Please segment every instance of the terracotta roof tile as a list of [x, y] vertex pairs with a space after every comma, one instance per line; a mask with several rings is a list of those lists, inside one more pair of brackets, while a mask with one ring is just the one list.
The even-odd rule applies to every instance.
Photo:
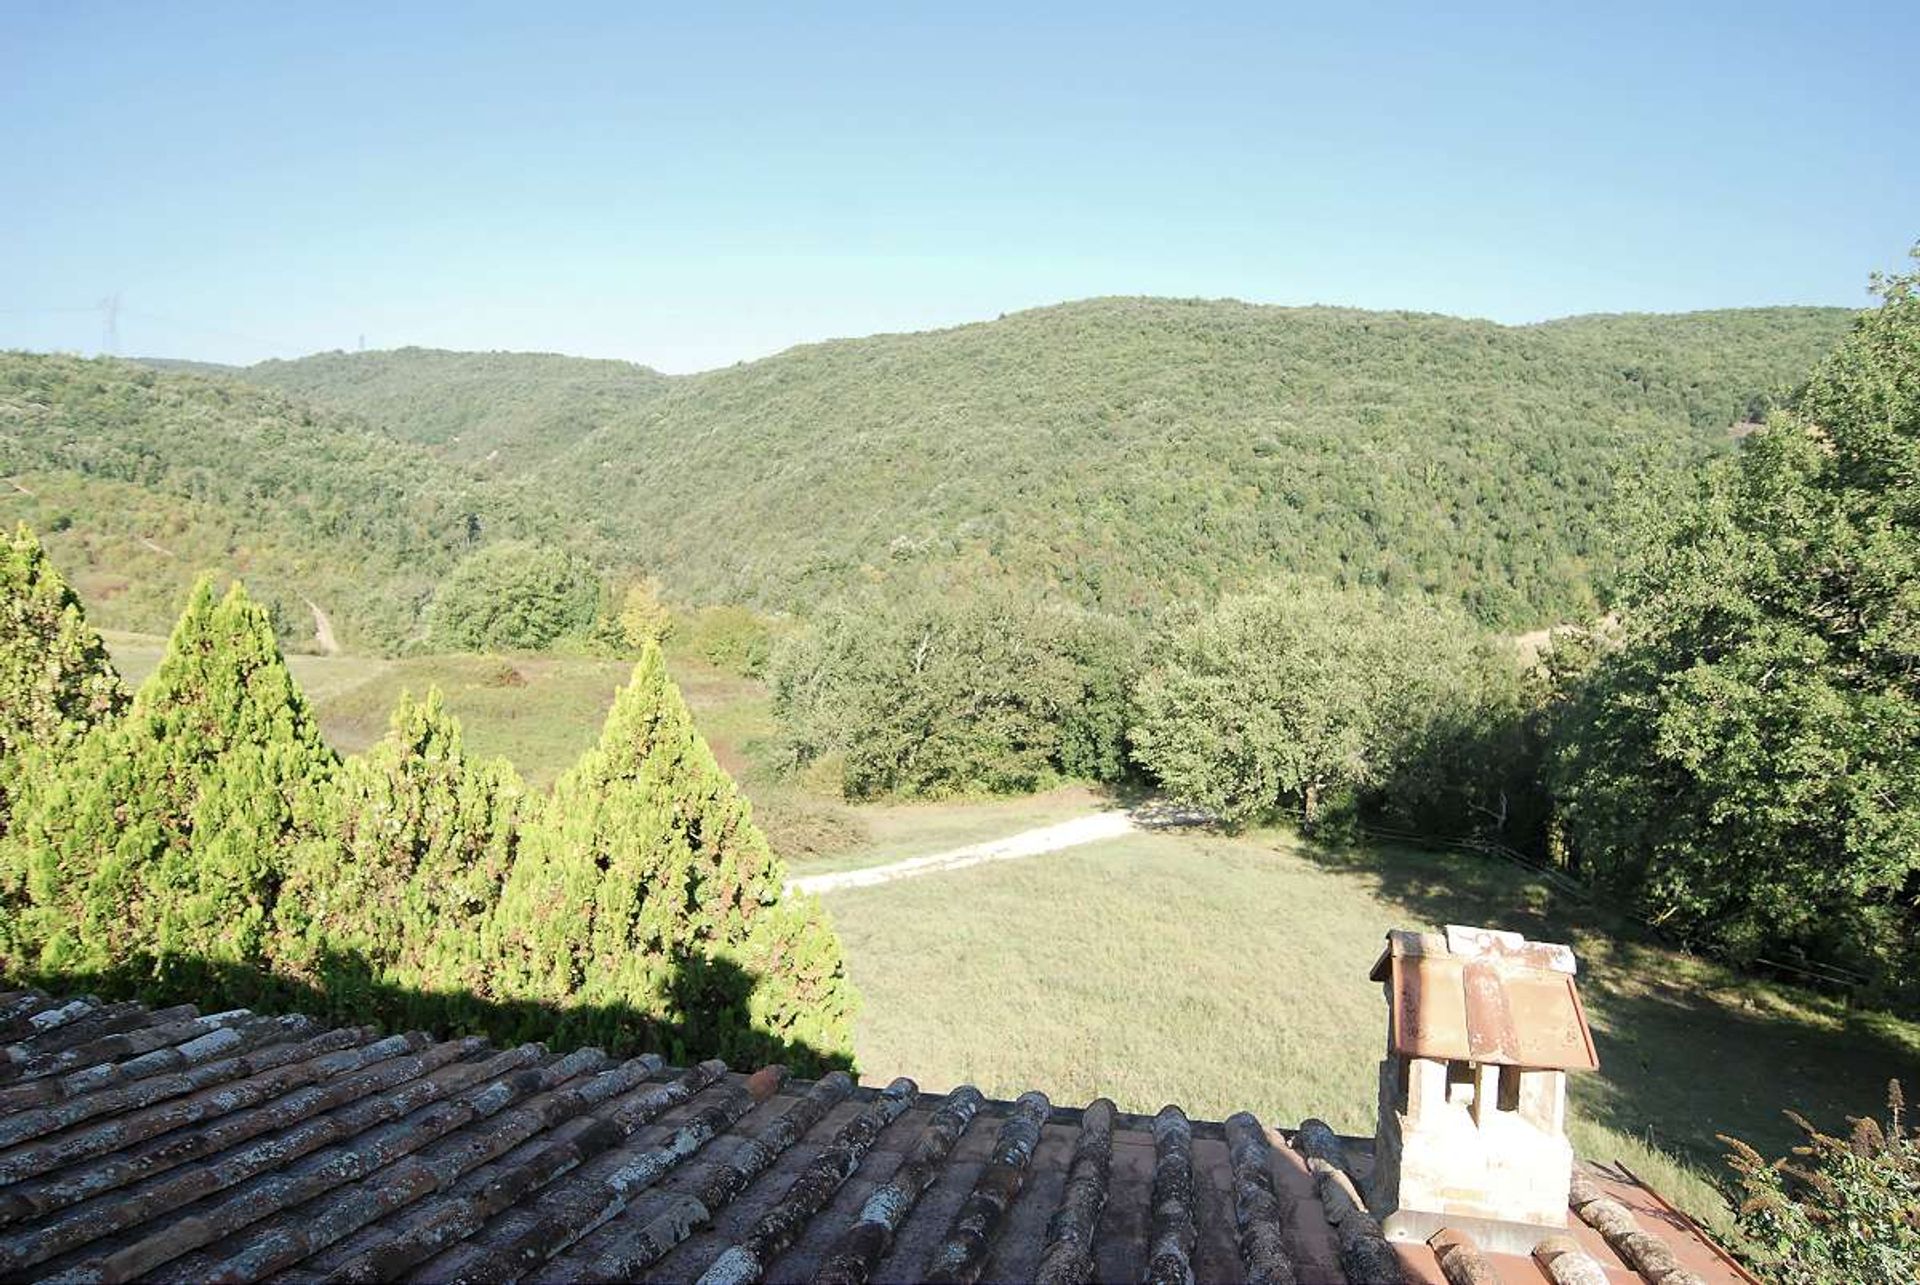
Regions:
[[1149, 1120], [1100, 1100], [1081, 1110], [1056, 1108], [1040, 1093], [992, 1103], [970, 1088], [925, 1095], [909, 1080], [863, 1089], [843, 1075], [790, 1084], [779, 1067], [742, 1075], [713, 1062], [679, 1071], [650, 1056], [617, 1062], [592, 1049], [556, 1055], [535, 1044], [511, 1049], [236, 1012], [218, 1014], [0, 993], [0, 1277], [78, 1281], [710, 1281], [1040, 1280], [1060, 1285], [1099, 1280], [1320, 1282], [1727, 1282], [1744, 1278], [1685, 1221], [1624, 1173], [1587, 1168], [1572, 1185], [1568, 1233], [1545, 1240], [1531, 1257], [1483, 1253], [1454, 1229], [1427, 1245], [1389, 1245], [1362, 1200], [1372, 1147], [1311, 1119], [1286, 1130], [1241, 1112], [1221, 1124], [1191, 1122], [1174, 1106]]

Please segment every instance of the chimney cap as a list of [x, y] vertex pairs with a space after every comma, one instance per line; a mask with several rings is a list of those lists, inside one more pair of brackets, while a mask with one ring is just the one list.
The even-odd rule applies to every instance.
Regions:
[[1573, 979], [1577, 966], [1571, 948], [1559, 943], [1529, 942], [1517, 933], [1449, 924], [1444, 933], [1394, 931], [1387, 934], [1387, 946], [1371, 973], [1372, 980], [1387, 983], [1390, 1014], [1389, 1049], [1394, 1055], [1543, 1069], [1592, 1070], [1598, 1065], [1592, 1037]]

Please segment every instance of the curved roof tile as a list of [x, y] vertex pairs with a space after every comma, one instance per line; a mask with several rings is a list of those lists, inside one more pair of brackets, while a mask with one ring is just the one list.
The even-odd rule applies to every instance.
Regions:
[[681, 1071], [650, 1056], [617, 1062], [592, 1049], [556, 1055], [536, 1044], [503, 1051], [480, 1042], [322, 1026], [308, 1018], [164, 1009], [19, 992], [0, 994], [0, 1276], [92, 1281], [745, 1281], [1098, 1280], [1320, 1282], [1724, 1282], [1748, 1279], [1686, 1220], [1623, 1172], [1584, 1168], [1572, 1186], [1568, 1230], [1524, 1257], [1483, 1253], [1456, 1230], [1423, 1245], [1388, 1244], [1362, 1200], [1372, 1143], [1340, 1137], [1317, 1119], [1279, 1130], [1243, 1112], [1222, 1123], [1195, 1123], [1171, 1105], [1154, 1118], [1124, 1114], [1103, 1098], [1082, 1110], [1054, 1108], [1040, 1092], [996, 1103], [969, 1087], [927, 1095], [909, 1080], [863, 1089], [842, 1074], [797, 1084], [773, 1066], [742, 1075], [714, 1061]]

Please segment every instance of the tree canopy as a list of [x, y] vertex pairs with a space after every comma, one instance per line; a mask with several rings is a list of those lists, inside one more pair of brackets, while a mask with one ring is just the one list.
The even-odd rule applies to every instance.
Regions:
[[1375, 591], [1335, 588], [1309, 581], [1283, 581], [1250, 595], [1234, 597], [1175, 631], [1139, 684], [1132, 739], [1135, 757], [1172, 794], [1232, 821], [1254, 820], [1291, 804], [1311, 827], [1330, 796], [1380, 785], [1406, 757], [1424, 725], [1451, 706], [1473, 664], [1478, 633], [1460, 611], [1420, 599], [1394, 599]]
[[463, 560], [438, 589], [429, 613], [430, 644], [447, 651], [538, 650], [564, 637], [583, 637], [602, 609], [602, 587], [588, 562], [559, 548], [524, 542], [510, 541], [486, 546]]
[[65, 754], [92, 726], [117, 716], [126, 703], [126, 693], [97, 633], [88, 625], [75, 593], [49, 561], [35, 533], [22, 524], [11, 537], [0, 535], [0, 834], [6, 829], [10, 783], [23, 771], [22, 758], [30, 753]]
[[1737, 465], [1713, 473], [1692, 503], [1670, 517], [1624, 584], [1624, 644], [1603, 657], [1588, 677], [1557, 750], [1553, 779], [1570, 839], [1588, 872], [1636, 899], [1657, 922], [1745, 957], [1801, 952], [1854, 967], [1891, 985], [1908, 985], [1916, 947], [1914, 892], [1920, 867], [1920, 297], [1912, 276], [1884, 281], [1882, 307], [1865, 314], [1789, 405], [1748, 440]]
[[775, 711], [782, 721], [788, 752], [797, 765], [824, 758], [838, 761], [844, 792], [854, 798], [894, 795], [921, 797], [1030, 790], [1062, 775], [1111, 780], [1124, 775], [1129, 693], [1137, 649], [1132, 631], [1110, 619], [999, 587], [957, 587], [945, 590], [871, 591], [837, 602], [775, 650], [771, 673]]

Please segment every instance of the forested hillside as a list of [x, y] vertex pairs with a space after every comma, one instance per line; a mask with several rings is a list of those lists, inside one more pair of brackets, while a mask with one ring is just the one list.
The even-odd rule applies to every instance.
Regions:
[[295, 361], [268, 361], [234, 374], [296, 396], [355, 413], [370, 425], [403, 440], [426, 444], [453, 459], [491, 464], [500, 472], [549, 457], [620, 415], [630, 413], [669, 386], [668, 377], [631, 363], [529, 353], [468, 353], [406, 348], [376, 353], [322, 353]]
[[1851, 314], [1839, 309], [1765, 309], [1672, 316], [1587, 317], [1522, 328], [1429, 315], [1264, 307], [1225, 301], [1105, 299], [1036, 310], [957, 329], [825, 343], [702, 375], [660, 381], [638, 368], [533, 357], [423, 353], [333, 354], [238, 372], [343, 408], [454, 455], [500, 448], [541, 464], [509, 479], [520, 498], [564, 497], [570, 529], [604, 560], [641, 560], [679, 596], [801, 610], [875, 574], [990, 574], [1050, 586], [1083, 603], [1125, 613], [1248, 585], [1279, 569], [1457, 596], [1486, 623], [1527, 626], [1584, 613], [1611, 556], [1604, 543], [1614, 479], [1624, 472], [1657, 482], [1725, 446], [1729, 430], [1801, 377], [1840, 334]]
[[670, 378], [627, 363], [505, 353], [336, 353], [230, 371], [18, 354], [0, 355], [0, 516], [31, 521], [107, 626], [161, 629], [198, 571], [244, 575], [291, 644], [310, 634], [309, 599], [328, 610], [345, 645], [390, 649], [426, 635], [434, 590], [464, 557], [501, 539], [531, 540], [588, 558], [611, 589], [651, 573], [675, 602], [737, 603], [804, 613], [869, 582], [987, 580], [1126, 616], [1253, 586], [1279, 571], [1458, 598], [1481, 622], [1507, 629], [1584, 616], [1616, 557], [1608, 542], [1617, 478], [1677, 482], [1831, 347], [1852, 314], [1836, 309], [1768, 309], [1675, 316], [1586, 317], [1522, 328], [1427, 315], [1148, 299], [1106, 299], [1042, 309], [951, 330], [824, 343], [702, 375]]
[[479, 498], [454, 469], [427, 452], [367, 428], [351, 418], [233, 380], [163, 372], [124, 362], [0, 353], [0, 479], [0, 518], [27, 521], [43, 532], [56, 563], [69, 573], [103, 625], [151, 630], [176, 614], [186, 589], [203, 570], [243, 576], [268, 604], [283, 637], [307, 637], [312, 631], [309, 600], [323, 604], [347, 644], [388, 645], [411, 633], [438, 579], [485, 529]]

